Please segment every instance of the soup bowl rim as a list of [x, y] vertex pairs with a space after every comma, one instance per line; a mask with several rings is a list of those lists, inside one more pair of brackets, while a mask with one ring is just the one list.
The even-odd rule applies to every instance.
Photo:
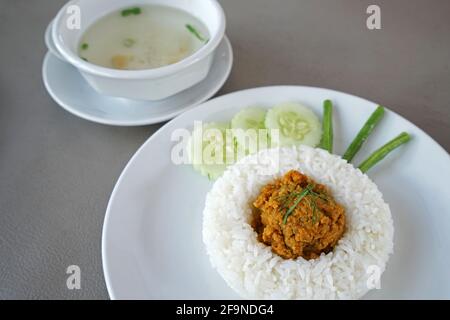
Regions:
[[[189, 56], [175, 63], [169, 65], [156, 68], [136, 70], [121, 70], [99, 66], [84, 60], [75, 52], [69, 48], [60, 37], [59, 27], [67, 12], [67, 8], [78, 3], [81, 0], [71, 0], [62, 7], [55, 18], [51, 31], [53, 41], [60, 55], [71, 64], [82, 71], [93, 75], [111, 78], [122, 79], [146, 79], [159, 78], [175, 74], [189, 67], [206, 58], [215, 51], [221, 42], [225, 34], [226, 24], [226, 20], [224, 12], [217, 0], [201, 0], [204, 1], [209, 1], [218, 14], [219, 19], [217, 32], [213, 35], [203, 47]], [[170, 7], [170, 2], [166, 4]], [[201, 21], [206, 25], [206, 21]]]

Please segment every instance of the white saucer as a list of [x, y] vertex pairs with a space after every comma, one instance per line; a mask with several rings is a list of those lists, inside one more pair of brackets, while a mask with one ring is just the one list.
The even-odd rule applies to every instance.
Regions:
[[100, 95], [92, 88], [88, 84], [74, 67], [62, 61], [49, 52], [46, 54], [43, 65], [43, 78], [46, 89], [54, 100], [62, 107], [73, 114], [87, 120], [104, 124], [122, 126], [130, 126], [147, 125], [166, 121], [195, 106], [211, 98], [223, 85], [230, 73], [233, 62], [233, 54], [231, 44], [226, 36], [217, 49], [213, 64], [207, 78], [197, 85], [171, 97], [160, 101], [139, 101]]

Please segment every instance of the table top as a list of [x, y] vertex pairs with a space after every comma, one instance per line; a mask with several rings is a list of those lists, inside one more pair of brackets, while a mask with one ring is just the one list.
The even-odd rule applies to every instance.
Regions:
[[[120, 173], [129, 159], [141, 144], [162, 125], [126, 128], [106, 126], [79, 119], [60, 108], [45, 91], [41, 75], [42, 61], [46, 50], [43, 40], [45, 27], [63, 4], [64, 0], [16, 1], [0, 0], [0, 66], [0, 272], [0, 299], [108, 299], [101, 261], [101, 233], [105, 211], [110, 194]], [[448, 40], [450, 1], [435, 0], [432, 5], [422, 0], [376, 1], [381, 8], [381, 30], [369, 30], [366, 26], [366, 9], [373, 2], [345, 0], [334, 1], [260, 0], [222, 0], [227, 18], [227, 33], [234, 48], [235, 63], [230, 77], [218, 95], [252, 87], [283, 84], [317, 86], [343, 91], [375, 101], [397, 112], [423, 129], [449, 152], [450, 146], [450, 44]], [[81, 290], [68, 290], [66, 268], [75, 264], [81, 269]]]

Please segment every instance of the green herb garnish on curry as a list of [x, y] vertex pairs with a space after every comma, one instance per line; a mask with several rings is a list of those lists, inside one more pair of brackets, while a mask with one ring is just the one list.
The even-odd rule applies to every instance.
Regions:
[[251, 225], [257, 233], [260, 241], [271, 247], [274, 252], [286, 259], [294, 259], [301, 256], [306, 259], [318, 258], [322, 253], [329, 253], [335, 246], [344, 233], [346, 222], [344, 207], [334, 200], [329, 190], [323, 185], [317, 183], [307, 176], [295, 170], [291, 170], [282, 177], [264, 186], [253, 204], [253, 211]]

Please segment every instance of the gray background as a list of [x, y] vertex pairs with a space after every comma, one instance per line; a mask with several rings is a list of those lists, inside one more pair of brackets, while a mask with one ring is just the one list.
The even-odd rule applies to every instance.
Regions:
[[[42, 59], [46, 51], [43, 41], [44, 29], [65, 0], [0, 0], [0, 278], [0, 299], [26, 298], [37, 299], [108, 299], [101, 266], [101, 229], [108, 198], [118, 176], [132, 154], [161, 125], [133, 128], [111, 127], [88, 122], [66, 112], [53, 102], [45, 90], [41, 78]], [[336, 89], [370, 99], [391, 108], [426, 131], [448, 151], [450, 147], [450, 0], [399, 0], [367, 1], [345, 0], [223, 0], [223, 5], [227, 15], [227, 33], [234, 47], [235, 63], [231, 76], [219, 94], [257, 86], [280, 84], [310, 85]], [[365, 10], [369, 4], [379, 4], [382, 10], [382, 31], [369, 31], [365, 25], [366, 17]], [[82, 272], [82, 289], [70, 291], [66, 288], [66, 267], [73, 264], [80, 265]]]

